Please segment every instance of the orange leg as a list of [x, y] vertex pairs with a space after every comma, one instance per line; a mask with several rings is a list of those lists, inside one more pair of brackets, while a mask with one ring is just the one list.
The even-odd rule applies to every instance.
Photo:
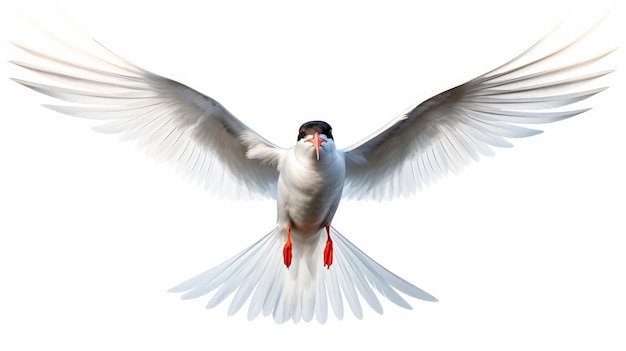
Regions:
[[290, 227], [288, 226], [286, 227], [287, 239], [283, 249], [283, 257], [285, 266], [288, 268], [290, 267], [292, 259], [292, 245], [290, 237]]
[[328, 270], [329, 269], [333, 262], [333, 245], [332, 240], [330, 236], [330, 228], [327, 224], [325, 227], [327, 232], [327, 240], [326, 245], [324, 251], [324, 266], [326, 266]]

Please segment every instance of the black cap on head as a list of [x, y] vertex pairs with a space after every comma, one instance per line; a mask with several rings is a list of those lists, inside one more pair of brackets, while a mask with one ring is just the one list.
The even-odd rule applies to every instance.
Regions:
[[298, 141], [308, 135], [313, 135], [316, 131], [320, 134], [324, 134], [329, 139], [334, 139], [332, 135], [332, 127], [327, 123], [323, 121], [310, 121], [305, 123], [300, 127], [298, 135]]

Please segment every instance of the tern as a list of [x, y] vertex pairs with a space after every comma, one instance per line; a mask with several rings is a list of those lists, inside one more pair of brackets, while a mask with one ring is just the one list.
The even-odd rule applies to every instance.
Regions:
[[342, 149], [337, 149], [331, 125], [323, 121], [309, 121], [294, 131], [295, 146], [288, 148], [278, 147], [251, 129], [215, 100], [183, 84], [145, 70], [121, 58], [89, 38], [94, 50], [86, 51], [47, 33], [46, 37], [60, 48], [55, 55], [16, 43], [38, 63], [11, 61], [54, 82], [49, 84], [13, 78], [19, 83], [38, 92], [71, 103], [67, 105], [43, 105], [62, 114], [102, 121], [96, 130], [122, 134], [184, 170], [213, 193], [238, 198], [271, 198], [277, 202], [277, 226], [258, 241], [227, 261], [173, 287], [170, 291], [183, 293], [182, 299], [196, 298], [215, 291], [206, 308], [216, 306], [232, 295], [228, 315], [235, 314], [248, 302], [248, 319], [272, 315], [276, 323], [318, 320], [321, 324], [327, 321], [329, 304], [338, 320], [344, 318], [344, 300], [358, 319], [363, 317], [362, 299], [377, 313], [384, 312], [378, 295], [403, 308], [412, 309], [400, 293], [425, 301], [437, 301], [435, 297], [389, 271], [361, 251], [331, 225], [341, 199], [363, 199], [387, 200], [410, 194], [484, 156], [492, 156], [494, 147], [512, 147], [508, 139], [532, 136], [542, 132], [522, 125], [555, 122], [577, 115], [588, 109], [563, 109], [602, 91], [607, 87], [584, 88], [579, 87], [611, 72], [594, 68], [594, 64], [609, 54], [611, 50], [576, 58], [566, 64], [552, 65], [558, 58], [571, 58], [574, 49], [592, 30], [538, 57], [532, 57], [543, 45], [548, 35], [520, 55], [497, 68], [419, 103], [355, 145]]

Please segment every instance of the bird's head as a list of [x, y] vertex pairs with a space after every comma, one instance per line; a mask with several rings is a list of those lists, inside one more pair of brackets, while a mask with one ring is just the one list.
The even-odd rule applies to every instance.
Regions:
[[320, 161], [320, 150], [323, 150], [327, 147], [334, 147], [334, 142], [331, 125], [323, 121], [311, 121], [305, 123], [300, 127], [297, 140], [299, 144], [307, 145], [310, 149], [315, 151], [314, 154], [317, 160]]

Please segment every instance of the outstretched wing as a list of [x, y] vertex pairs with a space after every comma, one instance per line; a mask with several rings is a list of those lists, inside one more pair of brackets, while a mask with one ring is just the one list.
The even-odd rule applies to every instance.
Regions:
[[[19, 44], [14, 44], [36, 57], [40, 64], [13, 61], [13, 63], [43, 76], [54, 83], [48, 84], [19, 79], [13, 80], [36, 91], [74, 104], [65, 106], [53, 105], [43, 105], [53, 110], [73, 116], [104, 121], [96, 130], [122, 134], [124, 138], [134, 140], [160, 158], [172, 162], [213, 193], [233, 198], [275, 198], [278, 175], [276, 165], [282, 150], [260, 136], [235, 117], [216, 101], [182, 84], [144, 70], [124, 60], [90, 39], [97, 53], [83, 51], [49, 35], [59, 52], [66, 52], [63, 56], [56, 57]], [[256, 158], [248, 158], [250, 152]]]
[[[478, 161], [480, 155], [489, 156], [493, 154], [492, 147], [512, 147], [507, 139], [533, 136], [541, 131], [520, 126], [520, 124], [537, 124], [554, 122], [580, 114], [588, 109], [565, 110], [559, 108], [585, 99], [607, 88], [602, 87], [586, 90], [572, 89], [612, 72], [608, 70], [588, 72], [588, 67], [613, 51], [611, 50], [583, 59], [575, 57], [574, 49], [593, 29], [564, 46], [537, 58], [531, 58], [542, 46], [547, 37], [541, 40], [525, 52], [502, 66], [465, 83], [430, 98], [408, 112], [392, 121], [375, 134], [355, 145], [344, 149], [347, 169], [343, 197], [355, 199], [389, 199], [402, 195], [413, 194], [419, 189], [445, 176], [450, 172], [456, 173], [472, 160]], [[575, 60], [557, 67], [552, 64], [562, 58]]]

